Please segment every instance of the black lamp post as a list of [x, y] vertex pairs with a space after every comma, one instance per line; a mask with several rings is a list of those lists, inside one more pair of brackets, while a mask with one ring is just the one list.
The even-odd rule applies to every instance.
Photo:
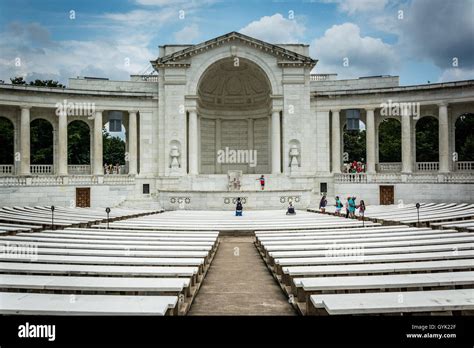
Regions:
[[52, 215], [51, 218], [51, 229], [54, 229], [54, 214], [55, 206], [52, 206], [50, 207]]
[[106, 211], [107, 215], [107, 229], [109, 229], [109, 215], [111, 210], [108, 206], [105, 211]]
[[418, 228], [420, 225], [420, 219], [419, 215], [420, 203], [416, 203], [417, 215], [418, 224], [417, 222]]

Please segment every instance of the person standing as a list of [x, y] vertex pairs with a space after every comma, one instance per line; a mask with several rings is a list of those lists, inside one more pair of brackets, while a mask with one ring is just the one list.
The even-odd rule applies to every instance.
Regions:
[[348, 197], [348, 203], [349, 213], [349, 217], [354, 218], [355, 216], [356, 205], [355, 202], [355, 197]]
[[319, 208], [322, 213], [325, 213], [325, 209], [327, 204], [327, 200], [325, 195], [324, 194], [320, 201]]
[[255, 179], [260, 181], [261, 190], [264, 190], [265, 186], [265, 179], [264, 175], [260, 175], [262, 176], [258, 179]]
[[336, 199], [336, 208], [335, 215], [340, 216], [341, 216], [341, 210], [343, 206], [343, 205], [339, 197], [340, 196], [336, 196], [335, 201]]
[[350, 210], [349, 203], [350, 197], [347, 197], [347, 199], [345, 205], [346, 212], [345, 217], [348, 218], [350, 214]]
[[243, 207], [241, 201], [240, 197], [238, 198], [237, 199], [235, 215], [236, 216], [242, 216]]
[[363, 220], [364, 218], [366, 208], [364, 200], [361, 200], [359, 205], [358, 207], [359, 211], [359, 215]]

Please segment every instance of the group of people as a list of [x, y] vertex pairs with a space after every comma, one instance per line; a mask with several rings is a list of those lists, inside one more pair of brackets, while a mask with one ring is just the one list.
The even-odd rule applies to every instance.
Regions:
[[120, 171], [121, 167], [119, 163], [115, 164], [117, 165], [109, 164], [105, 163], [104, 166], [104, 174], [120, 174]]
[[365, 171], [365, 164], [359, 161], [353, 161], [353, 162], [346, 165], [345, 166], [345, 173], [364, 173]]
[[[335, 205], [336, 206], [335, 215], [340, 216], [344, 216], [347, 218], [356, 218], [356, 210], [358, 210], [358, 215], [363, 218], [365, 213], [366, 208], [364, 200], [361, 200], [359, 204], [356, 203], [356, 196], [348, 196], [344, 206], [339, 196], [335, 196]], [[328, 202], [326, 196], [323, 196], [320, 201], [319, 208], [322, 213], [324, 213]], [[344, 207], [345, 209], [345, 215], [341, 212]]]
[[[236, 201], [236, 205], [235, 216], [242, 216], [243, 208], [242, 202], [240, 196]], [[292, 201], [289, 201], [289, 205], [287, 210], [286, 215], [295, 215], [296, 213], [295, 209], [293, 205]]]

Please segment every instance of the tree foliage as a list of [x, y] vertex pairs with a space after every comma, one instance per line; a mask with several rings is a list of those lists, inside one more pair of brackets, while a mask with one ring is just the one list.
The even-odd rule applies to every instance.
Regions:
[[401, 125], [399, 121], [395, 119], [389, 118], [382, 121], [379, 127], [379, 162], [383, 163], [392, 162], [401, 162]]
[[0, 164], [14, 164], [14, 127], [11, 121], [4, 117], [0, 117]]
[[115, 164], [125, 165], [125, 141], [118, 137], [113, 137], [103, 128], [103, 159], [104, 163], [116, 165]]
[[31, 122], [30, 135], [31, 146], [31, 150], [30, 157], [31, 155], [30, 163], [35, 165], [42, 164], [53, 164], [53, 128], [51, 124], [47, 121], [43, 119], [36, 119]]
[[429, 116], [420, 119], [416, 124], [416, 162], [435, 162], [439, 161], [439, 153], [438, 144], [439, 140], [438, 131], [438, 121], [436, 118]]
[[[37, 79], [34, 81], [30, 81], [27, 85], [34, 86], [54, 87], [59, 88], [64, 88], [66, 87], [57, 81], [53, 80], [41, 80]], [[24, 78], [20, 76], [21, 77], [10, 78], [11, 83], [15, 85], [26, 85], [27, 83], [24, 79]]]
[[73, 165], [85, 165], [90, 164], [90, 131], [89, 126], [85, 123], [79, 120], [71, 122], [68, 126], [68, 164]]
[[360, 161], [365, 163], [366, 159], [366, 130], [347, 130], [347, 126], [344, 126], [344, 130], [343, 141], [344, 144], [343, 151], [348, 154], [348, 158], [343, 162], [347, 162]]
[[455, 126], [455, 150], [458, 154], [458, 161], [474, 161], [474, 114], [469, 113], [461, 115], [456, 121]]

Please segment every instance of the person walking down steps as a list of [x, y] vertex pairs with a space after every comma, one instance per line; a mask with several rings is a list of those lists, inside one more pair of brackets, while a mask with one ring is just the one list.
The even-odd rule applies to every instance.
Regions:
[[238, 198], [237, 199], [236, 207], [235, 216], [242, 216], [243, 207], [241, 201], [241, 200], [242, 199]]

